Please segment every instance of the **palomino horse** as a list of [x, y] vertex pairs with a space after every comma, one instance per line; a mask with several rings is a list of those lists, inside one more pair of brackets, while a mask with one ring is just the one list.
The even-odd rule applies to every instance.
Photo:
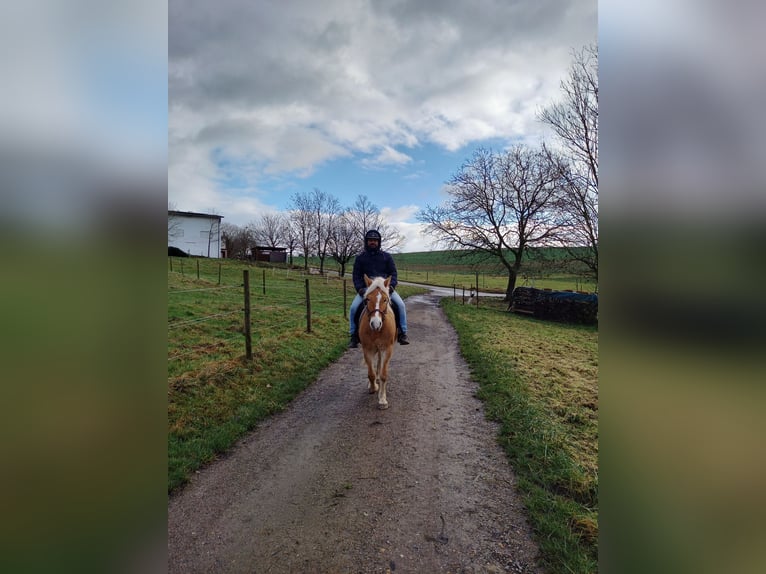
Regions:
[[363, 350], [364, 358], [368, 368], [369, 389], [370, 393], [378, 392], [378, 408], [383, 409], [389, 408], [386, 396], [386, 388], [388, 373], [388, 364], [392, 356], [396, 335], [396, 324], [394, 314], [389, 297], [389, 285], [392, 278], [377, 277], [371, 280], [365, 273], [364, 278], [367, 287], [364, 297], [364, 307], [359, 322], [359, 337]]

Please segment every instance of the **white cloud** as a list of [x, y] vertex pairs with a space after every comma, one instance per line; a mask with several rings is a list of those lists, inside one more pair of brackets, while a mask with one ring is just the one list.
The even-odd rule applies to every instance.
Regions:
[[[567, 13], [566, 3], [534, 0], [527, 4], [485, 1], [474, 9], [460, 3], [428, 7], [347, 1], [323, 2], [320, 10], [313, 1], [291, 2], [289, 7], [227, 0], [212, 10], [205, 3], [177, 4], [171, 0], [170, 37], [170, 100], [176, 107], [203, 110], [211, 128], [229, 120], [232, 110], [249, 113], [262, 135], [251, 143], [259, 151], [268, 139], [271, 157], [287, 157], [298, 145], [304, 148], [292, 161], [275, 164], [277, 169], [310, 169], [313, 164], [337, 156], [339, 146], [351, 152], [430, 140], [452, 149], [484, 137], [517, 135], [530, 124], [534, 105], [552, 96], [569, 63], [569, 50], [594, 37], [596, 2], [573, 1], [568, 4], [579, 9], [581, 25]], [[276, 112], [278, 122], [267, 121]]]
[[406, 154], [400, 152], [389, 146], [385, 146], [377, 155], [371, 158], [365, 158], [360, 163], [366, 167], [380, 167], [387, 166], [404, 165], [411, 162], [412, 158]]
[[201, 0], [169, 1], [169, 194], [174, 197], [189, 196], [202, 203], [214, 199], [229, 200], [221, 182], [223, 163], [210, 160], [213, 152], [241, 170], [257, 204], [277, 203], [263, 195], [267, 180], [307, 177], [332, 161], [350, 160], [363, 169], [399, 170], [413, 165], [409, 150], [431, 143], [450, 151], [487, 138], [521, 140], [541, 131], [535, 112], [558, 95], [558, 85], [570, 63], [572, 49], [595, 40], [597, 7], [595, 0], [529, 0], [511, 3], [501, 0], [478, 0], [474, 2], [385, 2], [377, 0], [295, 0], [288, 3], [268, 3], [245, 0], [223, 0], [213, 5]]
[[401, 252], [414, 252], [429, 251], [431, 247], [432, 238], [423, 232], [425, 225], [415, 221], [417, 212], [421, 209], [416, 205], [407, 205], [396, 208], [386, 207], [381, 208], [381, 214], [387, 223], [397, 228], [405, 238], [404, 243], [397, 250]]

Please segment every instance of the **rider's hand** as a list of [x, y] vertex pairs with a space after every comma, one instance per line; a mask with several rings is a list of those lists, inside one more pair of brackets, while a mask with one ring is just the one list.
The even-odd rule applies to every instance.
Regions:
[[367, 290], [363, 289], [359, 289], [358, 292], [358, 294], [362, 297], [364, 297], [365, 291]]
[[395, 289], [393, 286], [389, 286], [389, 295], [393, 294], [393, 293]]

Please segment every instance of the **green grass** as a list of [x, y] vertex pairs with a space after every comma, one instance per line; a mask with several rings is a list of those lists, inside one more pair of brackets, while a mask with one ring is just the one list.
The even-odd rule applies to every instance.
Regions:
[[[507, 271], [497, 263], [497, 259], [486, 259], [477, 255], [461, 256], [461, 252], [443, 251], [432, 251], [428, 252], [402, 253], [392, 254], [397, 265], [398, 280], [437, 286], [464, 288], [467, 290], [476, 283], [476, 273], [480, 289], [491, 292], [504, 293], [507, 287], [508, 279]], [[566, 259], [564, 250], [551, 248], [537, 250], [526, 254], [516, 282], [516, 286], [595, 292], [598, 286], [588, 275], [582, 265]], [[338, 264], [328, 258], [325, 262], [325, 269], [335, 271], [339, 269]], [[309, 258], [310, 266], [319, 268], [319, 258]], [[303, 265], [304, 259], [296, 256], [295, 265], [299, 267]], [[353, 259], [346, 268], [349, 279], [353, 265]]]
[[487, 301], [478, 309], [443, 298], [442, 305], [459, 334], [461, 350], [480, 386], [479, 396], [485, 403], [488, 416], [501, 424], [500, 440], [515, 470], [540, 547], [545, 568], [554, 573], [588, 573], [597, 571], [598, 547], [598, 337], [596, 328], [551, 323], [505, 313], [502, 302]]
[[[235, 261], [199, 260], [201, 278], [197, 279], [197, 260], [185, 259], [183, 276], [176, 258], [168, 278], [168, 492], [185, 483], [191, 473], [226, 450], [262, 420], [283, 408], [345, 350], [348, 338], [343, 299], [343, 278], [309, 276], [312, 305], [312, 333], [306, 333], [305, 300], [305, 275], [282, 267], [251, 267]], [[596, 572], [598, 551], [598, 328], [552, 323], [505, 313], [506, 303], [483, 298], [479, 309], [444, 298], [441, 303], [459, 335], [462, 354], [470, 364], [489, 417], [501, 423], [501, 441], [516, 472], [546, 569], [552, 573]], [[242, 324], [242, 271], [250, 268], [254, 360], [246, 362]], [[404, 298], [422, 290], [402, 286], [398, 289]], [[353, 293], [350, 277], [346, 277], [349, 304]], [[288, 360], [284, 357], [303, 357], [302, 361]]]
[[[226, 450], [264, 418], [282, 409], [327, 366], [345, 351], [348, 340], [348, 324], [344, 311], [354, 294], [350, 280], [346, 280], [347, 300], [343, 299], [344, 280], [332, 277], [310, 276], [311, 332], [307, 332], [305, 297], [305, 276], [295, 270], [249, 266], [240, 262], [186, 259], [181, 273], [181, 260], [173, 258], [168, 267], [168, 492], [187, 482], [191, 473]], [[242, 269], [250, 269], [253, 361], [245, 360]], [[399, 291], [404, 296], [423, 291], [403, 286]], [[219, 264], [222, 278], [218, 284]], [[197, 280], [197, 263], [201, 273]]]

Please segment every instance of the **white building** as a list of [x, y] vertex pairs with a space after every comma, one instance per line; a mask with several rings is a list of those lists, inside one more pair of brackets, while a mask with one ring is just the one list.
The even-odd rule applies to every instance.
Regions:
[[217, 215], [168, 210], [168, 247], [177, 247], [189, 255], [217, 258], [222, 257], [221, 226], [222, 216]]

